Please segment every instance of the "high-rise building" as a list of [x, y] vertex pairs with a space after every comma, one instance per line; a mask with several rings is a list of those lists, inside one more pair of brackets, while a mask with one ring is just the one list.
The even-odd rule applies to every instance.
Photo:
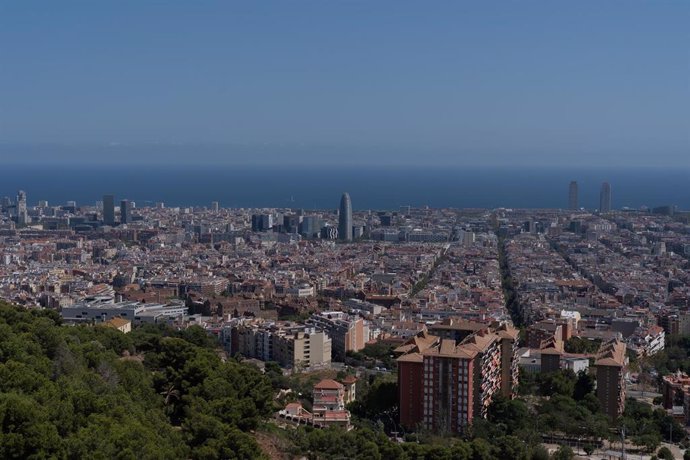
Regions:
[[115, 216], [114, 195], [103, 195], [103, 224], [111, 226], [115, 225]]
[[576, 181], [571, 181], [569, 187], [569, 210], [578, 210], [578, 185]]
[[[517, 383], [516, 348], [517, 331], [510, 325], [501, 325], [497, 328], [487, 327], [477, 330], [474, 323], [449, 323], [437, 331], [443, 335], [438, 336], [422, 332], [395, 350], [403, 355], [397, 359], [398, 369], [400, 421], [403, 426], [445, 432], [462, 432], [471, 425], [474, 417], [486, 417], [488, 407], [495, 396], [500, 393], [511, 398]], [[456, 337], [464, 337], [459, 342]]]
[[347, 241], [352, 241], [352, 228], [353, 224], [352, 217], [352, 206], [350, 197], [348, 193], [343, 193], [340, 203], [339, 214], [338, 236], [340, 240]]
[[214, 212], [218, 212], [219, 210], [219, 202], [217, 201], [213, 201], [211, 204], [211, 210]]
[[618, 339], [613, 340], [602, 344], [596, 356], [595, 362], [597, 386], [597, 395], [603, 412], [608, 415], [610, 419], [615, 420], [623, 413], [625, 405], [625, 382], [624, 378], [627, 361], [626, 352], [626, 344]]
[[320, 228], [320, 218], [317, 216], [304, 216], [301, 223], [299, 225], [300, 233], [304, 236], [310, 238], [319, 232]]
[[28, 222], [27, 197], [25, 192], [23, 190], [19, 190], [17, 196], [17, 203], [16, 207], [17, 219], [17, 223], [20, 225], [26, 225]]
[[611, 188], [609, 182], [604, 182], [601, 187], [600, 196], [600, 206], [599, 210], [603, 213], [611, 212]]
[[121, 224], [126, 224], [131, 222], [132, 203], [128, 200], [122, 200], [120, 204], [120, 210], [121, 216], [120, 220]]

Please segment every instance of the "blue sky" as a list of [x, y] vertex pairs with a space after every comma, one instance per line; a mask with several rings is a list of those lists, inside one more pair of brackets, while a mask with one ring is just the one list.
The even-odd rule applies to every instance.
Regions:
[[690, 2], [686, 1], [381, 1], [59, 1], [0, 1], [0, 155], [10, 162], [46, 161], [46, 157], [65, 162], [158, 161], [217, 163], [429, 164], [433, 165], [644, 166], [690, 166]]

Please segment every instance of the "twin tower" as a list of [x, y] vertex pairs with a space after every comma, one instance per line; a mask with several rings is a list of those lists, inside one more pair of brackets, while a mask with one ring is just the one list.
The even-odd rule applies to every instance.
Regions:
[[[600, 204], [599, 211], [603, 213], [611, 212], [611, 187], [608, 182], [604, 182], [601, 187], [600, 194]], [[569, 210], [579, 210], [578, 201], [578, 183], [575, 181], [571, 181], [569, 187]]]

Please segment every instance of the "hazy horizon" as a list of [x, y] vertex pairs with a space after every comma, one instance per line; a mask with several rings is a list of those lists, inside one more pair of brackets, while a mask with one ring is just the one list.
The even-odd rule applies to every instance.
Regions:
[[690, 172], [690, 155], [659, 162], [659, 155], [652, 154], [624, 159], [607, 157], [598, 152], [570, 152], [559, 157], [557, 161], [544, 161], [544, 152], [498, 152], [494, 153], [418, 148], [394, 148], [383, 146], [370, 147], [355, 145], [254, 144], [212, 143], [107, 143], [21, 143], [0, 141], [0, 155], [4, 164], [30, 167], [38, 165], [64, 166], [116, 166], [211, 167], [215, 166], [256, 167], [348, 167], [423, 168], [526, 169], [581, 170], [594, 171], [628, 169], [678, 170]]
[[5, 164], [82, 163], [272, 164], [477, 166], [616, 167], [680, 167], [690, 162], [690, 2], [445, 2], [382, 1], [378, 2], [140, 2], [57, 2], [28, 0], [0, 3], [0, 53], [0, 156]]

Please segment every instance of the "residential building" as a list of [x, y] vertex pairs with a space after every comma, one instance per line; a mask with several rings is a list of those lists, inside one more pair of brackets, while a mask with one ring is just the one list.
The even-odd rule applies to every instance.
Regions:
[[120, 224], [126, 224], [131, 223], [132, 215], [131, 215], [133, 207], [131, 202], [128, 200], [122, 200], [120, 204]]
[[680, 419], [685, 426], [690, 425], [690, 376], [679, 371], [663, 377], [663, 386], [662, 390], [663, 398], [663, 405], [666, 410], [677, 419]]
[[595, 365], [597, 380], [597, 395], [603, 412], [613, 420], [617, 419], [623, 412], [625, 405], [625, 383], [624, 379], [627, 362], [626, 351], [626, 346], [624, 342], [618, 339], [614, 339], [601, 345], [595, 359]]
[[315, 327], [319, 330], [323, 330], [330, 336], [332, 341], [333, 359], [340, 360], [344, 360], [348, 351], [358, 351], [364, 348], [369, 339], [369, 329], [368, 324], [364, 319], [338, 311], [327, 311], [312, 315], [309, 321]]
[[604, 182], [601, 187], [600, 196], [600, 206], [599, 211], [602, 213], [607, 213], [611, 211], [611, 187], [608, 182]]
[[330, 426], [339, 426], [349, 430], [351, 428], [350, 423], [350, 412], [345, 409], [345, 386], [339, 382], [329, 379], [324, 379], [315, 385], [313, 389], [313, 403], [312, 408], [313, 422], [315, 425]]
[[462, 432], [471, 424], [474, 417], [485, 417], [490, 403], [499, 392], [511, 397], [517, 380], [516, 346], [517, 331], [509, 325], [499, 325], [495, 327], [486, 327], [471, 333], [459, 341], [448, 335], [465, 334], [459, 329], [436, 329], [446, 334], [447, 339], [424, 332], [412, 338], [396, 349], [401, 355], [398, 359], [400, 410], [400, 423], [409, 428], [421, 427], [428, 430], [447, 432]]

